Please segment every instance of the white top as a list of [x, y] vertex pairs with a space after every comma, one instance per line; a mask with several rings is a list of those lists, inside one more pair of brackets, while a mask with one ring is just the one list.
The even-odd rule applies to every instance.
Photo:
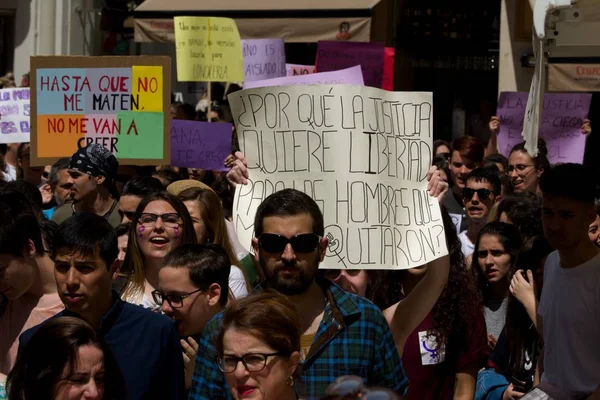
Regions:
[[16, 168], [8, 164], [6, 164], [6, 168], [4, 172], [3, 170], [3, 175], [6, 182], [8, 182], [16, 180]]
[[248, 295], [247, 284], [244, 275], [242, 271], [239, 267], [232, 265], [230, 270], [229, 281], [228, 280], [230, 290], [233, 294], [234, 298], [239, 299], [244, 297]]
[[475, 246], [470, 240], [467, 236], [467, 232], [466, 230], [462, 232], [458, 236], [461, 242], [461, 249], [465, 258], [466, 258], [473, 254]]
[[544, 278], [544, 285], [538, 312], [543, 319], [544, 351], [544, 371], [542, 382], [547, 383], [572, 396], [593, 393], [600, 383], [600, 346], [597, 341], [600, 336], [600, 255], [577, 267], [568, 269], [560, 268], [560, 255], [555, 251], [549, 255], [545, 263]]

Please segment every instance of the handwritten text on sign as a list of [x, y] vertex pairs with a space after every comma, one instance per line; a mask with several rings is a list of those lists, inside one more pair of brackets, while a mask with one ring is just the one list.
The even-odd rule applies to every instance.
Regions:
[[244, 82], [275, 78], [286, 76], [285, 49], [283, 39], [249, 39], [247, 40], [242, 40], [242, 45], [244, 61]]
[[257, 207], [271, 193], [286, 188], [295, 188], [309, 194], [319, 205], [325, 217], [325, 234], [329, 241], [327, 256], [323, 268], [409, 268], [424, 264], [447, 253], [438, 201], [428, 195], [426, 177], [431, 160], [432, 128], [432, 95], [428, 93], [396, 93], [365, 87], [345, 85], [315, 86], [283, 86], [245, 90], [229, 96], [242, 151], [246, 154], [251, 182], [237, 187], [234, 203], [234, 220], [242, 245], [249, 246], [253, 233], [253, 222]]
[[[569, 162], [582, 163], [584, 154], [586, 137], [581, 133], [582, 122], [587, 117], [591, 101], [591, 94], [568, 94], [546, 93], [542, 106], [542, 115], [539, 127], [541, 137], [546, 141], [548, 149], [548, 158], [551, 163], [562, 163]], [[508, 157], [513, 146], [524, 141], [521, 135], [523, 127], [526, 108], [527, 104], [528, 94], [523, 92], [503, 92], [500, 96], [497, 114], [500, 119], [500, 131], [498, 135], [498, 148], [501, 153]]]
[[0, 90], [0, 143], [21, 143], [30, 141], [30, 92], [29, 88], [11, 88]]
[[228, 18], [208, 17], [175, 17], [174, 22], [177, 64], [177, 75], [179, 81], [213, 82], [242, 82], [244, 78], [244, 64], [240, 36], [234, 20]]
[[156, 159], [160, 161], [164, 158], [163, 143], [164, 135], [163, 92], [163, 71], [161, 66], [134, 66], [130, 68], [82, 68], [38, 69], [36, 73], [37, 113], [37, 123], [38, 157], [69, 157], [79, 148], [94, 143], [101, 144], [115, 154], [116, 158], [131, 159]]
[[308, 74], [295, 75], [278, 78], [249, 82], [245, 84], [245, 88], [272, 87], [270, 86], [291, 85], [324, 84], [346, 84], [363, 85], [364, 83], [362, 72], [360, 66], [354, 66], [354, 67], [339, 71]]
[[224, 165], [225, 158], [231, 153], [232, 125], [228, 123], [212, 123], [195, 121], [179, 120], [172, 120], [171, 125], [171, 165], [179, 167], [194, 168], [217, 171], [223, 171], [228, 170]]

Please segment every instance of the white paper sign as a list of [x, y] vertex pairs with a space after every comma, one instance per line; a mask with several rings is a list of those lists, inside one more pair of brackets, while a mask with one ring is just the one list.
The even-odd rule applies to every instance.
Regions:
[[540, 119], [542, 114], [544, 94], [545, 70], [545, 55], [543, 51], [543, 41], [534, 36], [533, 41], [533, 46], [536, 62], [534, 74], [530, 88], [523, 126], [522, 136], [525, 142], [525, 148], [529, 154], [533, 157], [537, 156], [538, 152], [538, 143]]
[[426, 176], [431, 163], [432, 131], [432, 93], [395, 93], [369, 87], [350, 85], [306, 85], [273, 87], [245, 90], [231, 94], [229, 100], [237, 129], [241, 149], [246, 155], [250, 176], [248, 185], [238, 185], [234, 201], [234, 222], [241, 244], [249, 248], [253, 232], [253, 222], [258, 205], [269, 195], [285, 188], [295, 188], [308, 194], [316, 201], [324, 214], [325, 234], [329, 241], [327, 254], [321, 268], [404, 269], [418, 266], [447, 254], [443, 224], [438, 201], [427, 193]]
[[21, 143], [30, 141], [30, 88], [10, 88], [8, 89], [0, 89], [0, 143]]
[[344, 70], [303, 75], [289, 76], [271, 79], [249, 82], [245, 83], [244, 87], [248, 89], [252, 88], [288, 85], [326, 84], [345, 84], [364, 85], [364, 81], [362, 71], [360, 66], [356, 66]]

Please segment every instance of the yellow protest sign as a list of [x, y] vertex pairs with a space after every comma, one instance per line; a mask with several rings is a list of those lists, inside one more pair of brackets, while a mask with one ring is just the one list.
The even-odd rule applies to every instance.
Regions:
[[158, 66], [132, 66], [132, 91], [134, 96], [139, 94], [140, 107], [138, 111], [153, 112], [159, 112], [163, 111], [163, 78], [162, 67]]
[[178, 81], [217, 82], [242, 82], [244, 78], [243, 66], [244, 66], [240, 36], [234, 20], [228, 18], [208, 17], [174, 17]]

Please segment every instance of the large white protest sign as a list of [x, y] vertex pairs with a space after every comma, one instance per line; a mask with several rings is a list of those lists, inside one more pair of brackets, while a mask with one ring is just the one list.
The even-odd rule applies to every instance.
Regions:
[[10, 88], [8, 89], [0, 89], [0, 143], [21, 143], [30, 141], [30, 88]]
[[304, 86], [282, 86], [244, 90], [230, 95], [229, 99], [238, 133], [240, 146], [247, 159], [250, 176], [248, 185], [238, 185], [234, 201], [234, 223], [242, 244], [249, 248], [254, 229], [253, 222], [258, 205], [269, 195], [285, 188], [295, 188], [309, 194], [323, 211], [325, 222], [325, 236], [329, 240], [328, 249], [322, 268], [377, 269], [403, 269], [421, 265], [447, 254], [443, 224], [438, 201], [428, 194], [426, 177], [432, 158], [432, 93], [402, 93], [351, 85], [308, 85]]

